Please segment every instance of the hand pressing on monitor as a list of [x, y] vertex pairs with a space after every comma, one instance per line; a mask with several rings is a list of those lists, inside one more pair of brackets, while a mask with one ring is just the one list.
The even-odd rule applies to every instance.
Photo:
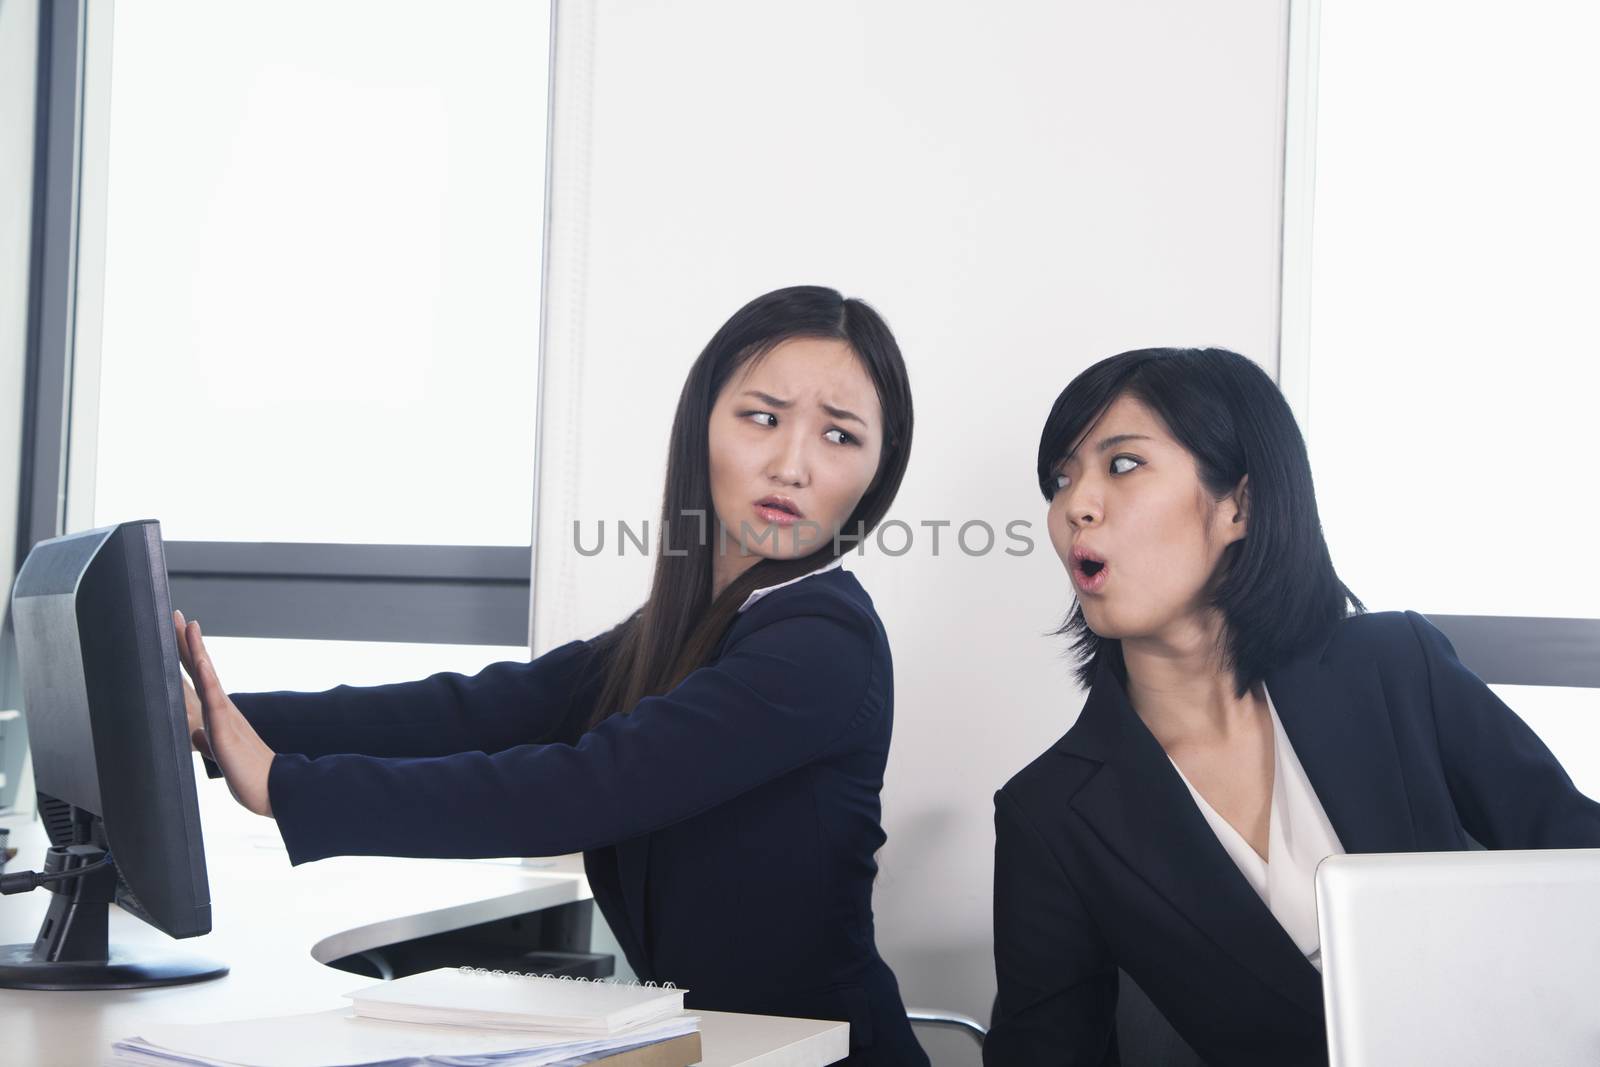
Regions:
[[[262, 740], [228, 696], [220, 682], [205, 647], [199, 623], [185, 620], [180, 612], [175, 612], [180, 660], [192, 683], [200, 708], [201, 738], [196, 741], [196, 748], [203, 741], [221, 770], [235, 799], [250, 811], [268, 817], [272, 815], [268, 787], [268, 778], [275, 753]], [[190, 709], [191, 737], [194, 733], [195, 713]]]
[[[180, 674], [180, 680], [183, 691], [188, 730], [193, 749], [206, 759], [215, 762], [215, 757], [205, 736], [202, 703], [188, 677]], [[180, 649], [183, 645], [185, 625], [181, 610], [173, 612], [175, 628]]]

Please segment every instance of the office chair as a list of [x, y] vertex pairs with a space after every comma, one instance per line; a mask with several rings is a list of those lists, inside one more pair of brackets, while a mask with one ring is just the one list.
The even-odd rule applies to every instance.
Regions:
[[956, 1013], [936, 1010], [916, 1008], [907, 1008], [906, 1016], [913, 1026], [921, 1025], [962, 1031], [973, 1038], [980, 1048], [987, 1033], [986, 1029], [975, 1020], [970, 1017]]
[[[1208, 1067], [1187, 1044], [1138, 985], [1126, 973], [1119, 970], [1119, 986], [1116, 1023], [1120, 1061], [1123, 1067]], [[907, 1018], [914, 1025], [958, 1030], [969, 1035], [981, 1047], [987, 1033], [986, 1028], [970, 1017], [956, 1013], [922, 1008], [907, 1008]]]

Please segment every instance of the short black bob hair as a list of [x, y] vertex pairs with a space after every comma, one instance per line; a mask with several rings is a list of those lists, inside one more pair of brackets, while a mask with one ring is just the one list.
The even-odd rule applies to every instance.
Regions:
[[[1139, 400], [1162, 420], [1173, 437], [1194, 456], [1202, 484], [1215, 500], [1224, 498], [1247, 473], [1248, 534], [1225, 549], [1210, 596], [1224, 617], [1225, 662], [1233, 670], [1240, 697], [1272, 669], [1327, 636], [1350, 609], [1358, 613], [1367, 610], [1336, 575], [1321, 528], [1306, 447], [1292, 412], [1270, 377], [1248, 358], [1226, 349], [1152, 348], [1124, 352], [1095, 363], [1072, 380], [1054, 402], [1041, 435], [1037, 461], [1037, 480], [1047, 502], [1057, 490], [1053, 470], [1114, 401], [1125, 394]], [[1125, 678], [1120, 640], [1099, 637], [1089, 627], [1077, 602], [1056, 635], [1070, 635], [1080, 683], [1089, 688], [1102, 656]]]

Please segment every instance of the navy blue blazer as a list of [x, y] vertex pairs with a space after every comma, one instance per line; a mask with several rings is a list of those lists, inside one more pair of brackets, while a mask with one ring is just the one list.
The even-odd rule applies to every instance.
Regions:
[[235, 703], [277, 755], [269, 773], [270, 802], [292, 864], [338, 855], [445, 857], [547, 856], [581, 851], [594, 897], [638, 977], [686, 987], [689, 1007], [848, 1021], [853, 1065], [927, 1065], [908, 1024], [894, 976], [875, 948], [871, 894], [882, 833], [879, 797], [892, 729], [893, 679], [888, 639], [868, 595], [853, 575], [839, 568], [775, 589], [737, 616], [710, 661], [670, 691], [587, 729], [602, 678], [595, 640], [569, 642], [529, 662], [496, 663], [472, 677], [446, 672], [412, 683], [301, 693], [233, 694]]
[[[1066, 735], [997, 792], [994, 921], [998, 989], [984, 1063], [1009, 1066], [1119, 1063], [1114, 1024], [1119, 967], [1133, 978], [1202, 1059], [1228, 1065], [1327, 1064], [1321, 979], [1224, 850], [1160, 746], [1132, 708], [1118, 672], [1102, 662], [1081, 715]], [[1471, 847], [1467, 834], [1489, 848], [1600, 847], [1600, 805], [1581, 794], [1536, 735], [1459, 661], [1445, 636], [1418, 614], [1390, 612], [1347, 617], [1326, 643], [1268, 673], [1265, 680], [1287, 735], [1344, 849], [1351, 853], [1461, 850]]]

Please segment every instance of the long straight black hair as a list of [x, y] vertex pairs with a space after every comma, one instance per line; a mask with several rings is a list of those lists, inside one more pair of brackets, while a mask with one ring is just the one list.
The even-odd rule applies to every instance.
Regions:
[[[672, 426], [660, 529], [672, 552], [657, 552], [650, 594], [642, 606], [597, 640], [597, 654], [604, 657], [603, 680], [590, 720], [591, 727], [615, 713], [629, 711], [645, 696], [664, 694], [708, 659], [750, 592], [806, 574], [858, 545], [879, 523], [896, 497], [908, 462], [913, 430], [913, 410], [908, 376], [899, 347], [884, 320], [866, 303], [821, 286], [795, 286], [766, 293], [743, 306], [718, 330], [693, 364], [683, 387]], [[723, 386], [743, 365], [762, 358], [783, 341], [801, 337], [843, 340], [850, 346], [875, 386], [883, 417], [884, 436], [876, 475], [839, 533], [813, 552], [794, 559], [760, 559], [711, 600], [715, 554], [723, 539], [706, 533], [719, 525], [712, 499], [709, 463], [709, 419]]]
[[[1225, 548], [1208, 595], [1224, 618], [1224, 662], [1233, 670], [1239, 697], [1273, 668], [1330, 633], [1348, 609], [1366, 611], [1362, 603], [1336, 575], [1321, 529], [1306, 446], [1290, 408], [1269, 376], [1245, 356], [1225, 349], [1152, 348], [1125, 352], [1100, 361], [1079, 374], [1059, 395], [1045, 423], [1037, 456], [1037, 477], [1046, 502], [1057, 492], [1052, 470], [1120, 395], [1129, 395], [1146, 405], [1195, 458], [1201, 483], [1214, 500], [1228, 495], [1246, 475], [1248, 533]], [[1071, 636], [1080, 683], [1089, 688], [1103, 656], [1125, 677], [1120, 641], [1093, 633], [1078, 602], [1056, 635]]]

